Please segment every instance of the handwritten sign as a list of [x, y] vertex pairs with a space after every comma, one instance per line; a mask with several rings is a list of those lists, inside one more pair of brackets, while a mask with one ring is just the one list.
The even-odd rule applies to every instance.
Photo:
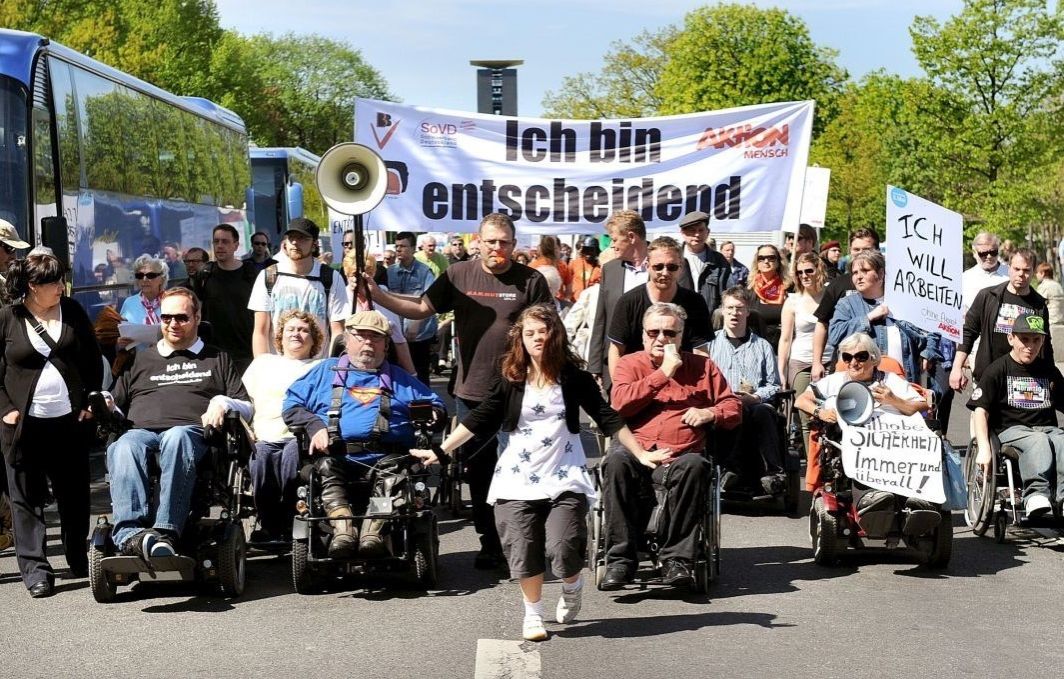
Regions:
[[945, 503], [945, 492], [943, 482], [941, 440], [936, 434], [928, 429], [919, 415], [905, 416], [877, 411], [877, 415], [861, 426], [850, 426], [839, 420], [843, 431], [842, 452], [843, 469], [848, 477], [867, 486], [908, 497], [918, 497], [934, 503]]
[[885, 291], [886, 303], [895, 318], [904, 319], [924, 330], [941, 334], [944, 338], [960, 343], [963, 321], [961, 287], [963, 241], [963, 219], [961, 215], [896, 187], [888, 186], [886, 202], [887, 252]]

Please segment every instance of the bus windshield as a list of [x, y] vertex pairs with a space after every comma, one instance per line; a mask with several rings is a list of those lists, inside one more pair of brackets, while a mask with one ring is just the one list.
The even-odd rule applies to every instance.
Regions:
[[26, 239], [28, 232], [28, 202], [27, 191], [28, 183], [27, 103], [25, 90], [18, 82], [6, 77], [0, 77], [0, 217], [14, 225], [22, 238]]

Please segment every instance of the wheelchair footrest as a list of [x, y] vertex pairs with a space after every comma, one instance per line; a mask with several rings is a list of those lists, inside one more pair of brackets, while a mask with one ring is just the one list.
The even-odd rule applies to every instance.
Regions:
[[101, 562], [102, 569], [108, 572], [132, 574], [151, 572], [180, 572], [183, 576], [187, 573], [190, 578], [195, 568], [195, 560], [186, 556], [175, 555], [168, 557], [154, 557], [148, 560], [133, 556], [116, 556], [104, 558]]

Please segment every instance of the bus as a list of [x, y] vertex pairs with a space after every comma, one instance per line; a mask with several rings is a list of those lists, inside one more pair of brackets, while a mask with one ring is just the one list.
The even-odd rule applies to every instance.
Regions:
[[324, 229], [328, 223], [327, 209], [316, 185], [315, 176], [320, 157], [304, 149], [296, 147], [263, 148], [252, 145], [249, 150], [253, 189], [252, 218], [255, 230], [269, 233], [271, 243], [277, 245], [292, 218], [303, 217], [310, 219]]
[[47, 245], [70, 264], [72, 295], [84, 305], [92, 318], [107, 304], [118, 306], [132, 292], [130, 265], [139, 254], [163, 255], [164, 251], [200, 247], [210, 252], [213, 227], [228, 222], [243, 233], [248, 233], [247, 190], [251, 183], [246, 129], [239, 115], [202, 98], [176, 96], [36, 34], [0, 29], [0, 217], [14, 224], [21, 237], [32, 245]]

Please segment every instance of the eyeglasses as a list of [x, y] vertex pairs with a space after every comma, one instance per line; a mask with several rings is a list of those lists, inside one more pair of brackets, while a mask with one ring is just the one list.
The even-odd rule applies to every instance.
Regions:
[[513, 244], [515, 242], [511, 240], [495, 239], [482, 239], [481, 243], [487, 245], [491, 247], [507, 247]]
[[184, 264], [188, 265], [189, 264], [202, 264], [206, 260], [197, 258], [189, 258], [182, 260]]
[[150, 280], [154, 280], [160, 277], [162, 274], [158, 272], [136, 272], [134, 275], [135, 279], [140, 280], [146, 279]]
[[758, 255], [756, 259], [760, 262], [773, 262], [778, 259], [776, 255]]
[[354, 243], [352, 242], [343, 242], [341, 246], [345, 249], [349, 249], [354, 247]]
[[363, 343], [368, 343], [378, 341], [382, 341], [385, 339], [385, 335], [370, 331], [366, 331], [354, 329], [348, 329], [347, 333], [350, 337], [358, 340]]
[[679, 331], [667, 329], [646, 329], [644, 332], [648, 335], [647, 336], [653, 339], [657, 338], [659, 335], [663, 335], [667, 338], [676, 338]]
[[164, 324], [175, 323], [182, 325], [190, 321], [190, 315], [181, 313], [183, 314], [160, 314], [161, 323]]
[[810, 276], [816, 273], [816, 268], [810, 268], [808, 269], [802, 269], [797, 271], [798, 274], [802, 276]]
[[659, 272], [663, 270], [666, 270], [670, 272], [676, 272], [680, 268], [678, 264], [672, 263], [659, 263], [650, 266], [650, 268], [654, 270]]
[[977, 252], [978, 258], [982, 259], [989, 258], [996, 258], [999, 254], [999, 250], [995, 249], [987, 251]]
[[14, 255], [16, 251], [15, 248], [5, 243], [0, 243], [0, 248], [8, 255]]
[[841, 357], [844, 363], [848, 364], [855, 360], [859, 363], [864, 363], [869, 360], [870, 356], [869, 351], [860, 351], [853, 354], [842, 352]]

